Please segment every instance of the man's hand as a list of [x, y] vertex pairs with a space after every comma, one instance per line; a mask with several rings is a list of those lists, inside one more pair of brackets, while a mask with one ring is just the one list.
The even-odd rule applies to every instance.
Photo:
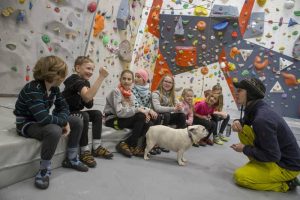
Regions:
[[241, 124], [238, 120], [234, 120], [236, 121], [233, 121], [232, 126], [231, 126], [233, 131], [238, 132], [238, 133], [242, 131], [242, 128]]
[[63, 136], [66, 137], [68, 136], [70, 132], [70, 127], [68, 122], [62, 129], [63, 131]]
[[243, 150], [245, 146], [246, 145], [240, 143], [238, 144], [234, 144], [230, 146], [230, 147], [236, 151], [237, 152], [243, 152]]

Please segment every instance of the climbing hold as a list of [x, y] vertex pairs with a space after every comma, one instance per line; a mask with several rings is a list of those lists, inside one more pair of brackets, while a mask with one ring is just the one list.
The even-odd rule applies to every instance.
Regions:
[[259, 57], [261, 56], [256, 56], [254, 61], [254, 65], [256, 69], [257, 70], [259, 71], [264, 69], [264, 68], [268, 66], [269, 62], [267, 58], [262, 62], [261, 58]]
[[236, 47], [232, 47], [230, 51], [230, 56], [233, 60], [235, 56], [239, 54], [240, 54], [240, 52], [238, 48]]
[[23, 22], [25, 18], [25, 10], [19, 10], [19, 12], [16, 19], [17, 23], [21, 22], [22, 21]]
[[238, 37], [238, 33], [235, 31], [234, 30], [231, 34], [232, 38], [237, 38]]
[[12, 51], [16, 49], [16, 45], [11, 43], [9, 44], [6, 45], [6, 46], [8, 49]]
[[208, 74], [209, 70], [207, 66], [203, 66], [202, 68], [201, 66], [201, 74], [204, 75]]
[[25, 0], [19, 0], [20, 5], [21, 4], [24, 4], [25, 2]]
[[298, 23], [295, 19], [291, 18], [289, 20], [288, 27], [290, 27], [298, 24]]
[[294, 15], [296, 16], [300, 16], [300, 10], [296, 11], [294, 11]]
[[97, 8], [97, 4], [94, 0], [94, 2], [92, 2], [88, 4], [88, 8], [87, 8], [89, 12], [93, 13], [94, 12], [95, 12]]
[[262, 7], [265, 5], [266, 1], [267, 0], [258, 0], [256, 1], [259, 6]]
[[46, 44], [48, 44], [50, 41], [50, 37], [48, 35], [44, 34], [43, 36], [42, 34], [42, 41]]
[[201, 20], [202, 21], [198, 21], [197, 25], [197, 29], [200, 31], [202, 31], [206, 29], [206, 22]]
[[286, 85], [290, 86], [294, 86], [298, 85], [298, 82], [295, 75], [293, 74], [288, 73], [284, 72], [281, 72], [281, 74], [283, 77]]
[[208, 12], [206, 8], [202, 6], [196, 6], [194, 10], [194, 15], [199, 16], [207, 16], [208, 14]]
[[219, 23], [213, 25], [213, 29], [219, 31], [219, 30], [223, 30], [228, 26], [229, 22], [226, 20], [224, 21], [223, 21]]
[[277, 25], [282, 26], [283, 22], [283, 17], [280, 17], [279, 22], [279, 24]]
[[284, 3], [284, 7], [287, 9], [292, 9], [293, 8], [295, 4], [295, 0], [286, 0]]

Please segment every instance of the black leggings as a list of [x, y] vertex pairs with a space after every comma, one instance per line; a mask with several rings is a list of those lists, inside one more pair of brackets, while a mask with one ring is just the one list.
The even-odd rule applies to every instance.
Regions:
[[204, 119], [194, 116], [193, 125], [201, 125], [205, 127], [209, 133], [208, 134], [206, 137], [207, 138], [209, 138], [212, 133], [213, 133], [214, 136], [216, 136], [216, 131], [215, 131], [217, 128], [217, 124], [216, 122], [212, 120], [208, 120]]
[[150, 124], [145, 122], [146, 118], [145, 114], [140, 112], [138, 114], [137, 112], [134, 116], [127, 118], [114, 118], [106, 121], [105, 124], [105, 125], [109, 127], [122, 129], [127, 128], [133, 129], [132, 130], [131, 135], [127, 138], [125, 142], [131, 147], [136, 147], [137, 145], [138, 140], [140, 137], [145, 135], [149, 128]]
[[[224, 119], [218, 115], [213, 114], [212, 116], [212, 120], [217, 123], [215, 124], [218, 125], [218, 122], [221, 121], [222, 121], [221, 126], [219, 132], [220, 134], [224, 134], [223, 133], [230, 119], [229, 113], [228, 115], [227, 113], [227, 117]], [[215, 135], [216, 135], [218, 130], [217, 129], [216, 127], [214, 134]]]
[[80, 147], [87, 146], [88, 144], [88, 138], [89, 122], [92, 122], [92, 139], [101, 139], [102, 129], [102, 115], [101, 111], [97, 110], [88, 110], [84, 111], [72, 112], [72, 116], [73, 115], [79, 114], [83, 119], [83, 129], [82, 134], [80, 140]]
[[169, 125], [176, 125], [176, 128], [185, 128], [186, 126], [186, 117], [184, 113], [161, 113], [160, 115], [162, 119], [162, 125], [168, 126]]

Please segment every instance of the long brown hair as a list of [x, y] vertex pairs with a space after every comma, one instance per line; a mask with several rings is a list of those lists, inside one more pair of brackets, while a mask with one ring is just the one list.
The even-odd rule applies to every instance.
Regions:
[[222, 92], [222, 88], [220, 84], [219, 83], [215, 85], [212, 88], [212, 93], [220, 95], [218, 96], [218, 100], [214, 106], [217, 111], [222, 111], [224, 104], [224, 98]]
[[165, 74], [162, 78], [158, 86], [158, 87], [157, 91], [158, 90], [160, 94], [160, 102], [162, 102], [162, 99], [165, 92], [163, 88], [163, 83], [166, 77], [170, 77], [172, 80], [173, 84], [172, 88], [170, 92], [169, 101], [171, 104], [171, 106], [175, 106], [175, 84], [173, 76], [172, 76], [169, 74]]

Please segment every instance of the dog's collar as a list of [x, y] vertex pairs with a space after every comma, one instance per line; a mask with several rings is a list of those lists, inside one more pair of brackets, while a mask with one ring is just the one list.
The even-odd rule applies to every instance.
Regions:
[[191, 140], [192, 144], [195, 144], [193, 139], [192, 134], [188, 129], [187, 127], [187, 129], [188, 135]]

